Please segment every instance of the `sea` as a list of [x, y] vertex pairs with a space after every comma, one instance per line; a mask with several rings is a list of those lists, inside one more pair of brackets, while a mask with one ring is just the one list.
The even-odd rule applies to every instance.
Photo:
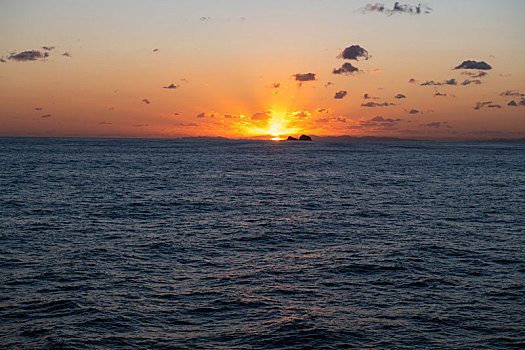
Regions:
[[290, 142], [202, 139], [130, 139], [0, 138], [0, 348], [5, 349], [500, 349], [525, 348], [525, 144], [496, 143], [394, 142]]

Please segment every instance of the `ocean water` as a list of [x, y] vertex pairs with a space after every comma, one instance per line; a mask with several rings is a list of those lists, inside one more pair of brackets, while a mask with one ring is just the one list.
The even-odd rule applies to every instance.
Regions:
[[402, 142], [289, 142], [206, 140], [19, 139], [3, 137], [0, 141], [0, 343], [2, 349], [308, 349], [375, 348], [400, 349], [523, 348], [525, 343], [525, 144]]

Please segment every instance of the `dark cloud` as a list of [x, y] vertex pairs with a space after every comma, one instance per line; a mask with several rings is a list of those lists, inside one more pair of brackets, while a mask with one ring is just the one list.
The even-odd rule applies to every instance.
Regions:
[[72, 57], [72, 55], [68, 52], [64, 52], [62, 55], [62, 56], [67, 57]]
[[525, 95], [515, 90], [507, 90], [501, 93], [500, 92], [500, 96], [504, 96], [509, 97], [509, 96], [520, 97], [524, 97]]
[[15, 53], [11, 54], [8, 58], [10, 60], [21, 62], [26, 61], [34, 61], [43, 59], [48, 57], [49, 56], [48, 52], [43, 53], [43, 52], [36, 50], [31, 50], [29, 51], [24, 51], [19, 53]]
[[175, 89], [179, 88], [179, 85], [174, 85], [173, 83], [169, 84], [171, 85], [165, 86], [162, 88], [169, 89]]
[[327, 82], [325, 85], [325, 87], [330, 87], [328, 86], [334, 85], [332, 82]]
[[44, 119], [52, 117], [52, 115], [50, 114], [44, 114], [46, 115], [42, 115], [41, 118], [45, 118]]
[[273, 83], [273, 88], [278, 89], [276, 88], [280, 88], [281, 84], [279, 83]]
[[418, 110], [414, 109], [409, 109], [411, 110], [405, 110], [407, 113], [412, 114], [418, 114], [423, 113]]
[[334, 98], [335, 99], [342, 99], [347, 95], [347, 91], [345, 91], [341, 90], [341, 91], [336, 92]]
[[328, 110], [324, 108], [320, 108], [315, 111], [318, 113], [327, 113], [328, 111]]
[[497, 104], [491, 104], [486, 107], [491, 108], [496, 108], [501, 109], [502, 107], [501, 105]]
[[477, 85], [482, 84], [481, 80], [477, 79], [474, 79], [472, 80], [467, 79], [465, 80], [460, 84], [463, 86], [465, 86], [471, 84], [475, 84]]
[[410, 14], [414, 15], [427, 14], [431, 13], [432, 9], [428, 6], [419, 4], [415, 6], [404, 4], [400, 4], [399, 2], [395, 2], [392, 9], [388, 8], [382, 3], [368, 4], [362, 9], [362, 13], [376, 12], [385, 14], [389, 16], [398, 13], [403, 13]]
[[145, 104], [149, 104], [148, 105], [150, 104], [150, 100], [146, 99], [144, 99], [141, 101]]
[[368, 103], [363, 103], [362, 102], [361, 107], [380, 107], [393, 106], [396, 104], [386, 102], [382, 103], [370, 102], [366, 102]]
[[433, 95], [437, 97], [441, 96], [445, 97], [443, 96], [448, 96], [446, 95], [448, 94], [444, 93], [437, 92]]
[[348, 63], [344, 63], [341, 67], [337, 69], [333, 69], [333, 74], [351, 74], [355, 72], [359, 71], [359, 69], [355, 67], [350, 63], [346, 62]]
[[406, 96], [400, 93], [396, 95], [393, 97], [396, 99], [405, 99], [406, 97]]
[[51, 51], [56, 48], [53, 46], [42, 46], [41, 48], [46, 51]]
[[432, 80], [429, 81], [425, 81], [425, 82], [420, 84], [420, 86], [440, 86], [443, 84], [439, 82], [435, 82]]
[[206, 112], [205, 114], [204, 112], [199, 114], [195, 117], [200, 118], [205, 118], [206, 116]]
[[522, 99], [519, 103], [520, 106], [525, 106], [525, 99]]
[[98, 123], [100, 125], [112, 125], [112, 123], [111, 122], [107, 122], [103, 121]]
[[358, 45], [352, 45], [352, 46], [345, 48], [341, 54], [337, 57], [340, 58], [352, 60], [356, 60], [357, 62], [358, 58], [361, 58], [367, 60], [371, 57], [368, 52], [368, 51]]
[[375, 128], [383, 129], [387, 129], [391, 130], [395, 128], [398, 123], [402, 121], [402, 120], [398, 118], [396, 119], [389, 118], [385, 118], [381, 116], [377, 116], [375, 117], [364, 121], [360, 121], [360, 124], [356, 126], [351, 127], [352, 129]]
[[410, 78], [408, 81], [408, 83], [412, 83], [413, 84], [417, 83], [417, 80], [413, 78]]
[[273, 115], [269, 112], [263, 112], [261, 113], [256, 113], [250, 118], [253, 120], [267, 120], [271, 118], [272, 116]]
[[347, 121], [347, 119], [343, 117], [334, 117], [330, 118], [326, 118], [318, 119], [315, 121], [322, 123], [337, 122], [346, 123]]
[[363, 96], [363, 99], [367, 100], [368, 99], [379, 99], [379, 97], [375, 97], [370, 95], [367, 93], [366, 92]]
[[465, 60], [459, 65], [454, 68], [455, 69], [468, 69], [487, 70], [491, 70], [492, 68], [490, 65], [483, 61], [479, 61], [479, 62], [471, 60]]
[[201, 18], [200, 16], [200, 21], [204, 22], [212, 20], [211, 19], [211, 17], [209, 16], [202, 16]]
[[301, 74], [303, 73], [298, 73], [293, 75], [293, 76], [295, 79], [295, 80], [300, 82], [315, 81], [316, 79], [316, 74], [314, 73], [307, 73]]
[[38, 111], [42, 111], [44, 109], [41, 107], [35, 107], [34, 110]]
[[468, 71], [464, 71], [460, 74], [465, 75], [467, 75], [471, 77], [472, 78], [479, 78], [484, 77], [488, 75], [489, 74], [483, 71], [473, 72]]
[[447, 123], [449, 122], [431, 122], [426, 124], [422, 124], [420, 125], [425, 127], [432, 128], [438, 128], [442, 127], [442, 126], [447, 128], [451, 128], [451, 126]]
[[0, 62], [2, 63], [6, 63], [6, 61], [4, 57], [2, 55], [0, 58]]
[[199, 125], [195, 123], [194, 123], [174, 123], [173, 126], [186, 127], [195, 127]]
[[513, 100], [511, 101], [506, 105], [511, 106], [515, 107], [519, 105]]
[[475, 107], [473, 108], [476, 110], [478, 110], [482, 108], [491, 104], [492, 104], [492, 101], [487, 101], [483, 102], [477, 102]]
[[152, 51], [156, 53], [160, 51], [159, 50], [158, 48], [154, 48], [156, 49], [152, 49], [154, 50]]
[[143, 127], [147, 127], [150, 125], [148, 124], [133, 124], [132, 127], [136, 127], [139, 128]]
[[456, 79], [452, 78], [451, 79], [443, 81], [444, 82], [436, 82], [432, 80], [428, 81], [424, 81], [426, 82], [420, 84], [420, 86], [433, 86], [452, 85], [457, 85], [457, 83]]

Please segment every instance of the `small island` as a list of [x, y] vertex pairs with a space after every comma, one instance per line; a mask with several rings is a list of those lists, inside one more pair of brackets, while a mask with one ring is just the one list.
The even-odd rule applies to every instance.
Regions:
[[312, 138], [309, 136], [304, 134], [300, 136], [299, 139], [295, 138], [296, 137], [289, 136], [287, 139], [287, 141], [312, 141]]

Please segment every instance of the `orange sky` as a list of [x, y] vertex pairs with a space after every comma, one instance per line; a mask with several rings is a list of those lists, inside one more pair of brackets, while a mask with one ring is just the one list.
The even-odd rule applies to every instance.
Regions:
[[[45, 4], [41, 1], [3, 2], [0, 19], [0, 136], [156, 137], [217, 136], [237, 138], [268, 138], [302, 134], [319, 135], [390, 136], [426, 139], [471, 139], [503, 137], [525, 137], [525, 47], [523, 40], [525, 28], [519, 15], [525, 10], [523, 1], [433, 1], [422, 14], [410, 13], [418, 3], [406, 2], [403, 11], [394, 11], [393, 2], [384, 3], [388, 12], [366, 11], [367, 1], [306, 1], [292, 0], [251, 3], [233, 0], [213, 1], [103, 1], [75, 2], [55, 0]], [[366, 55], [339, 57], [344, 49], [352, 47], [366, 50]], [[345, 74], [333, 74], [346, 62], [358, 70]], [[474, 65], [453, 69], [466, 60], [476, 61]], [[420, 85], [430, 81], [440, 85]]]

